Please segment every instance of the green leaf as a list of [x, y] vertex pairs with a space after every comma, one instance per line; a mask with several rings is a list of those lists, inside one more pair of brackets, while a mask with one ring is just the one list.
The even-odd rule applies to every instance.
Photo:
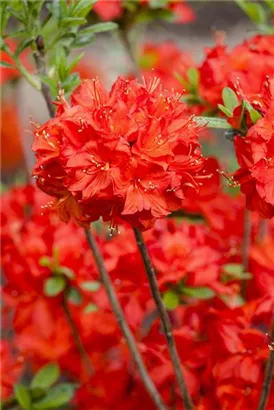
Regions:
[[16, 399], [21, 407], [25, 410], [31, 410], [31, 397], [30, 393], [27, 388], [23, 385], [21, 384], [17, 384], [19, 385], [16, 385], [14, 390]]
[[183, 286], [182, 291], [182, 292], [185, 296], [192, 297], [198, 299], [209, 299], [213, 297], [214, 297], [215, 294], [213, 290], [207, 287], [191, 287]]
[[8, 68], [14, 68], [15, 66], [9, 63], [2, 61], [0, 61], [0, 66]]
[[273, 0], [264, 0], [268, 7], [274, 12], [274, 4]]
[[225, 264], [223, 267], [223, 269], [226, 275], [224, 278], [222, 278], [224, 282], [228, 281], [229, 280], [247, 280], [252, 278], [252, 274], [248, 272], [244, 272], [244, 268], [242, 264], [236, 263], [228, 263], [230, 264]]
[[66, 295], [68, 300], [72, 303], [76, 305], [81, 305], [83, 301], [83, 299], [82, 295], [78, 289], [73, 287], [70, 287]]
[[230, 129], [232, 128], [230, 124], [228, 123], [226, 119], [217, 118], [209, 117], [197, 117], [199, 116], [193, 118], [199, 124], [203, 126], [208, 125], [206, 126], [210, 128], [225, 129]]
[[0, 4], [0, 22], [1, 36], [2, 36], [4, 32], [8, 21], [10, 16], [10, 13], [7, 6], [8, 6], [8, 2], [6, 1], [2, 1]]
[[49, 278], [45, 281], [44, 286], [44, 294], [50, 297], [54, 297], [58, 295], [64, 290], [66, 285], [66, 281], [64, 277], [62, 276], [56, 276]]
[[113, 30], [118, 28], [118, 26], [116, 23], [112, 22], [108, 22], [104, 23], [101, 23], [95, 24], [89, 27], [84, 29], [79, 32], [81, 34], [92, 34], [104, 32]]
[[222, 97], [224, 104], [226, 108], [233, 112], [233, 111], [239, 104], [238, 98], [234, 91], [230, 88], [229, 87], [225, 87], [222, 92]]
[[257, 124], [256, 123], [260, 118], [262, 118], [262, 116], [257, 110], [253, 109], [250, 111], [249, 112], [250, 116], [253, 123], [253, 124]]
[[86, 54], [83, 52], [81, 53], [80, 53], [71, 61], [69, 65], [68, 70], [70, 72], [74, 69], [83, 57]]
[[58, 274], [62, 274], [66, 276], [69, 279], [74, 279], [75, 277], [75, 273], [69, 268], [65, 266], [61, 266], [57, 268], [57, 272]]
[[40, 410], [55, 409], [65, 405], [70, 402], [74, 395], [74, 386], [68, 383], [65, 383], [58, 385], [49, 389], [46, 396], [40, 400], [33, 404], [33, 410]]
[[261, 4], [249, 1], [241, 0], [235, 0], [238, 5], [247, 15], [254, 23], [259, 24], [263, 24], [267, 22], [267, 14], [264, 8]]
[[71, 45], [72, 48], [77, 48], [84, 47], [88, 45], [96, 39], [95, 35], [91, 33], [91, 34], [86, 35], [78, 34], [76, 38]]
[[188, 83], [179, 73], [175, 72], [174, 73], [174, 77], [182, 84], [184, 88], [188, 89], [189, 85]]
[[94, 292], [98, 291], [101, 286], [101, 283], [97, 281], [86, 281], [81, 283], [80, 286], [82, 289], [87, 291]]
[[64, 81], [66, 78], [68, 74], [67, 64], [67, 60], [66, 53], [64, 47], [60, 46], [59, 46], [56, 51], [56, 55], [55, 60], [56, 68], [60, 81]]
[[84, 308], [83, 312], [86, 314], [98, 311], [98, 308], [95, 304], [91, 303], [90, 303]]
[[54, 79], [50, 78], [47, 76], [39, 74], [39, 77], [41, 81], [49, 87], [52, 95], [56, 95], [57, 93], [57, 81]]
[[232, 115], [232, 111], [231, 111], [227, 108], [224, 106], [220, 104], [218, 104], [218, 108], [228, 117], [231, 117]]
[[39, 265], [43, 267], [49, 267], [51, 264], [51, 259], [49, 257], [45, 256], [44, 256], [40, 258], [39, 261]]
[[33, 43], [33, 39], [32, 38], [28, 38], [24, 40], [18, 45], [18, 46], [16, 50], [14, 55], [16, 56], [14, 57], [18, 57], [22, 52], [24, 50], [28, 47]]
[[94, 4], [95, 4], [97, 0], [78, 0], [74, 5], [71, 10], [70, 13], [71, 16], [80, 17], [86, 17], [87, 15], [91, 10]]
[[62, 27], [70, 27], [83, 25], [87, 22], [85, 18], [79, 17], [64, 17], [66, 18], [62, 18], [61, 23]]
[[78, 73], [71, 73], [63, 83], [62, 81], [62, 86], [65, 91], [65, 92], [69, 93], [73, 91], [73, 89], [77, 87], [80, 83], [80, 78]]
[[196, 90], [199, 84], [200, 78], [200, 74], [198, 70], [196, 68], [192, 67], [187, 70], [187, 76], [190, 84], [191, 84]]
[[178, 293], [171, 290], [169, 290], [165, 292], [163, 296], [163, 302], [165, 306], [168, 310], [174, 310], [180, 303], [180, 297]]
[[50, 387], [51, 385], [55, 383], [60, 376], [60, 370], [58, 365], [54, 363], [50, 363], [44, 366], [36, 373], [31, 382], [31, 388], [34, 389], [38, 388], [42, 389], [46, 389]]

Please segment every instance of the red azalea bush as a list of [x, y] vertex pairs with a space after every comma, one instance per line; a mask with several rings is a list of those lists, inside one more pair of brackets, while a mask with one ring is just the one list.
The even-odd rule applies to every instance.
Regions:
[[[271, 4], [237, 2], [264, 32], [243, 41], [229, 50], [221, 33], [216, 34], [217, 42], [199, 63], [172, 41], [157, 42], [145, 41], [135, 56], [134, 31], [138, 24], [158, 18], [185, 23], [193, 21], [195, 5], [179, 0], [138, 0], [130, 2], [123, 0], [61, 0], [57, 2], [4, 2], [0, 5], [3, 37], [1, 44], [1, 80], [5, 94], [1, 110], [2, 170], [13, 169], [22, 159], [22, 126], [9, 99], [11, 87], [25, 80], [44, 96], [50, 118], [41, 124], [31, 118], [34, 158], [26, 157], [28, 170], [22, 170], [14, 177], [5, 172], [1, 198], [1, 263], [2, 275], [1, 396], [3, 409], [44, 410], [72, 409], [91, 410], [216, 410], [274, 410], [273, 360], [274, 340], [274, 241], [273, 85], [274, 67], [273, 28], [266, 22], [271, 13]], [[89, 45], [97, 33], [115, 28], [132, 64], [127, 77], [118, 76], [111, 87], [106, 86], [108, 74], [88, 59], [81, 63], [81, 54], [69, 55], [72, 49]], [[205, 139], [212, 127], [221, 128], [220, 135]], [[229, 140], [219, 153], [223, 135]], [[29, 181], [30, 169], [36, 183]]]
[[[14, 340], [19, 351], [12, 361], [4, 352], [7, 365], [15, 369], [8, 374], [12, 384], [24, 369], [24, 363], [31, 363], [33, 371], [48, 362], [55, 361], [72, 380], [81, 381], [81, 386], [75, 395], [75, 404], [85, 408], [87, 402], [94, 403], [92, 408], [139, 408], [141, 402], [146, 409], [153, 405], [144, 390], [133, 368], [129, 370], [131, 361], [128, 351], [112, 314], [81, 228], [72, 222], [66, 225], [61, 222], [54, 210], [45, 210], [44, 205], [50, 199], [31, 186], [13, 190], [4, 196], [2, 204], [2, 264], [6, 281], [2, 291], [4, 312], [9, 308], [13, 313]], [[164, 292], [166, 301], [172, 291], [183, 304], [170, 312], [180, 358], [185, 368], [187, 384], [198, 408], [204, 409], [226, 403], [233, 403], [243, 409], [249, 407], [255, 410], [263, 377], [263, 364], [268, 354], [261, 325], [268, 322], [272, 309], [271, 297], [266, 289], [272, 287], [273, 277], [270, 272], [268, 287], [259, 291], [251, 284], [247, 303], [237, 300], [239, 295], [239, 278], [230, 276], [226, 270], [229, 262], [237, 260], [230, 247], [223, 248], [217, 236], [204, 226], [194, 225], [188, 222], [175, 223], [159, 221], [153, 230], [146, 233], [146, 240], [157, 274], [159, 286]], [[122, 225], [120, 234], [109, 241], [105, 230], [98, 239], [119, 298], [129, 324], [137, 339], [152, 378], [169, 406], [173, 399], [179, 405], [179, 396], [170, 397], [169, 387], [175, 380], [164, 343], [150, 293], [145, 280], [145, 272], [131, 231], [127, 225]], [[63, 308], [64, 291], [52, 297], [45, 294], [45, 284], [52, 275], [59, 275], [67, 280], [67, 286], [79, 295], [77, 300], [71, 298], [68, 302], [74, 320], [94, 370], [94, 375], [89, 375], [80, 356]], [[271, 262], [264, 262], [255, 245], [251, 260], [257, 261], [252, 274], [258, 271], [258, 263], [268, 263], [271, 269]], [[10, 323], [6, 323], [4, 330], [8, 331]], [[109, 388], [113, 389], [113, 394], [109, 395]]]

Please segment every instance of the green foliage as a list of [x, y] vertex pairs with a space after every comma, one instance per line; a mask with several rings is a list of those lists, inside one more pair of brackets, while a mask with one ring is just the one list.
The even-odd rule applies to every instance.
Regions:
[[175, 291], [171, 290], [169, 290], [165, 292], [163, 296], [163, 302], [165, 306], [168, 310], [173, 310], [177, 308], [180, 303], [180, 298], [179, 294]]
[[41, 389], [46, 389], [48, 388], [57, 381], [60, 376], [60, 370], [58, 365], [54, 363], [49, 363], [40, 369], [33, 378], [31, 382], [31, 388], [34, 389], [40, 388]]
[[83, 312], [86, 314], [98, 311], [98, 307], [94, 304], [92, 303], [90, 303], [85, 306], [87, 307], [85, 307]]
[[67, 405], [73, 397], [75, 388], [72, 384], [66, 383], [62, 383], [47, 390], [46, 395], [42, 398], [34, 403], [32, 406], [32, 410], [38, 410], [57, 409], [62, 406]]
[[233, 111], [239, 104], [238, 98], [236, 94], [231, 88], [227, 87], [225, 87], [222, 92], [222, 100], [223, 98], [224, 105], [228, 111], [229, 110], [232, 114]]
[[47, 279], [46, 280], [44, 284], [44, 294], [50, 297], [54, 297], [58, 295], [62, 292], [63, 292], [66, 286], [66, 281], [64, 277], [62, 276], [54, 276]]
[[[34, 87], [40, 90], [39, 80], [43, 83], [48, 86], [53, 99], [57, 96], [59, 82], [66, 94], [70, 94], [80, 83], [79, 75], [71, 72], [79, 62], [84, 54], [82, 53], [71, 61], [69, 60], [69, 56], [71, 49], [83, 47], [87, 46], [95, 39], [95, 35], [100, 32], [109, 31], [117, 28], [117, 24], [110, 22], [96, 24], [92, 26], [81, 28], [87, 24], [87, 16], [91, 10], [96, 0], [73, 0], [69, 2], [62, 0], [47, 1], [43, 0], [15, 0], [11, 1], [3, 0], [0, 5], [1, 17], [1, 41], [8, 50], [19, 70]], [[41, 53], [41, 48], [37, 43], [38, 36], [41, 40], [42, 44], [42, 55], [46, 54], [47, 73], [41, 71], [36, 77], [32, 75], [23, 67], [18, 58], [25, 48], [31, 48], [33, 52]], [[14, 54], [9, 49], [5, 39], [12, 36], [20, 36], [20, 42]], [[15, 28], [10, 32], [6, 32], [8, 22], [11, 16], [15, 19]], [[45, 10], [41, 14], [41, 8], [45, 5], [48, 13], [45, 17]], [[35, 78], [39, 77], [38, 82]]]
[[76, 305], [81, 305], [83, 301], [83, 299], [82, 295], [78, 289], [74, 287], [70, 287], [66, 293], [66, 296], [68, 300], [72, 303]]
[[238, 281], [251, 279], [252, 277], [251, 273], [247, 272], [244, 271], [244, 268], [242, 264], [236, 263], [230, 263], [223, 266], [223, 271], [224, 273], [222, 277], [222, 282], [226, 282], [234, 280], [240, 280]]
[[87, 282], [82, 282], [80, 285], [82, 289], [88, 291], [92, 292], [96, 292], [101, 287], [101, 283], [97, 281], [85, 281]]
[[274, 32], [274, 28], [272, 22], [272, 16], [274, 9], [274, 5], [273, 0], [256, 1], [236, 0], [236, 2], [238, 5], [245, 13], [257, 26], [258, 31], [263, 34], [268, 35], [272, 35]]
[[204, 286], [198, 287], [183, 286], [181, 290], [182, 294], [188, 297], [194, 298], [197, 299], [210, 299], [215, 296], [215, 294], [213, 290], [209, 288]]
[[14, 390], [16, 399], [22, 409], [27, 410], [32, 410], [31, 396], [29, 391], [27, 387], [21, 384], [17, 384], [19, 385], [16, 385]]

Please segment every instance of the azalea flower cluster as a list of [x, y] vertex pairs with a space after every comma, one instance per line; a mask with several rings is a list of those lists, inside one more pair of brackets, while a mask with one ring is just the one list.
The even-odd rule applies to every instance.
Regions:
[[155, 9], [165, 10], [170, 13], [173, 18], [174, 18], [176, 23], [187, 23], [192, 22], [195, 18], [195, 14], [191, 7], [186, 1], [182, 0], [168, 0], [160, 1], [158, 8], [156, 0], [132, 0], [130, 6], [126, 0], [97, 0], [95, 4], [93, 9], [98, 16], [101, 20], [106, 21], [114, 20], [122, 18], [126, 11], [132, 11], [132, 8], [136, 13], [136, 9], [140, 13]]
[[185, 104], [180, 101], [180, 95], [165, 91], [159, 84], [159, 80], [152, 79], [141, 84], [134, 80], [126, 80], [119, 78], [108, 93], [102, 84], [96, 79], [85, 81], [71, 95], [71, 107], [64, 99], [61, 92], [56, 117], [35, 128], [33, 148], [37, 161], [33, 174], [39, 187], [47, 193], [57, 197], [57, 209], [63, 220], [67, 221], [72, 214], [82, 225], [101, 218], [110, 222], [111, 229], [115, 227], [119, 219], [124, 219], [143, 229], [150, 228], [157, 218], [161, 218], [180, 208], [184, 199], [196, 194], [204, 179], [211, 178], [213, 174], [207, 174], [204, 169], [204, 161], [198, 141], [199, 126], [187, 113]]
[[[54, 210], [43, 207], [51, 200], [34, 186], [15, 188], [3, 196], [1, 221], [2, 267], [5, 277], [2, 293], [3, 336], [13, 330], [13, 346], [4, 340], [0, 346], [3, 357], [2, 398], [12, 395], [12, 387], [26, 370], [34, 372], [47, 362], [56, 362], [68, 379], [78, 383], [73, 405], [80, 409], [123, 409], [154, 408], [139, 378], [109, 305], [81, 227], [72, 222], [63, 224]], [[188, 387], [197, 409], [204, 410], [234, 406], [240, 409], [256, 409], [261, 389], [268, 350], [264, 333], [271, 319], [274, 301], [273, 296], [274, 266], [271, 237], [267, 239], [267, 246], [253, 244], [251, 251], [250, 271], [253, 276], [248, 282], [246, 303], [240, 296], [240, 276], [236, 273], [241, 251], [228, 243], [221, 243], [219, 233], [203, 225], [196, 225], [186, 221], [176, 222], [171, 220], [158, 222], [153, 229], [144, 234], [157, 274], [158, 283], [170, 312], [180, 359], [184, 369]], [[130, 227], [123, 223], [120, 234], [110, 240], [104, 227], [96, 234], [119, 299], [151, 376], [168, 407], [181, 404], [163, 334], [148, 287], [142, 262]], [[71, 328], [63, 307], [65, 298], [92, 367], [92, 373], [88, 372], [75, 342]], [[67, 281], [66, 289], [55, 295], [47, 295], [45, 283], [57, 275]], [[273, 390], [267, 409], [273, 409]], [[262, 268], [266, 273], [261, 276]]]
[[[272, 218], [274, 215], [274, 187], [273, 172], [274, 168], [273, 161], [273, 151], [274, 133], [272, 117], [274, 105], [273, 92], [274, 80], [267, 78], [263, 86], [261, 93], [251, 96], [249, 100], [251, 106], [258, 111], [260, 118], [253, 125], [247, 111], [246, 115], [249, 127], [245, 138], [239, 135], [234, 139], [235, 150], [240, 168], [233, 176], [233, 180], [237, 183], [241, 185], [241, 190], [246, 196], [246, 205], [248, 209], [255, 211], [263, 218]], [[236, 107], [233, 112], [233, 116], [237, 119], [240, 107]]]

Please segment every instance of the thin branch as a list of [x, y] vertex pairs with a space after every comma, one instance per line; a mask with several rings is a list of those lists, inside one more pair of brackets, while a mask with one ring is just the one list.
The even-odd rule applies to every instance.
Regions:
[[155, 404], [157, 409], [166, 410], [166, 407], [161, 397], [149, 375], [139, 351], [133, 335], [129, 327], [119, 302], [110, 278], [105, 266], [104, 261], [98, 246], [90, 230], [85, 230], [86, 237], [90, 248], [92, 252], [102, 281], [114, 314], [131, 353], [139, 373], [140, 377], [143, 382], [148, 393]]
[[179, 387], [184, 405], [186, 410], [193, 410], [194, 408], [184, 377], [177, 350], [172, 330], [172, 326], [167, 313], [164, 306], [158, 286], [156, 277], [154, 269], [146, 246], [144, 241], [143, 236], [140, 230], [134, 227], [134, 232], [138, 248], [142, 257], [143, 261], [146, 271], [152, 295], [159, 312], [159, 314], [167, 342], [170, 355], [175, 374]]
[[270, 392], [272, 382], [273, 378], [274, 366], [274, 341], [273, 343], [274, 335], [274, 318], [272, 319], [271, 328], [271, 335], [270, 339], [272, 340], [270, 344], [269, 345], [269, 349], [270, 351], [268, 360], [266, 365], [265, 372], [265, 376], [263, 384], [260, 398], [258, 408], [258, 410], [265, 410], [266, 408]]
[[[242, 252], [242, 263], [244, 271], [247, 272], [249, 267], [249, 250], [251, 243], [251, 235], [252, 225], [251, 220], [250, 213], [247, 209], [244, 212], [244, 227], [243, 231]], [[243, 297], [247, 296], [246, 295], [246, 291], [247, 281], [243, 280], [241, 284], [241, 292]]]
[[93, 366], [92, 366], [90, 358], [84, 346], [80, 336], [79, 332], [71, 314], [67, 301], [66, 296], [65, 294], [62, 302], [62, 306], [68, 323], [70, 327], [73, 338], [78, 351], [81, 357], [83, 363], [89, 376], [93, 374], [94, 373]]
[[[44, 43], [43, 38], [42, 36], [38, 36], [36, 40], [37, 52], [36, 50], [33, 54], [36, 65], [37, 70], [39, 74], [46, 76], [47, 76], [47, 73], [45, 60]], [[45, 84], [42, 81], [41, 90], [41, 91], [44, 97], [49, 113], [51, 118], [55, 116], [54, 108], [53, 107], [52, 100], [49, 87]]]

